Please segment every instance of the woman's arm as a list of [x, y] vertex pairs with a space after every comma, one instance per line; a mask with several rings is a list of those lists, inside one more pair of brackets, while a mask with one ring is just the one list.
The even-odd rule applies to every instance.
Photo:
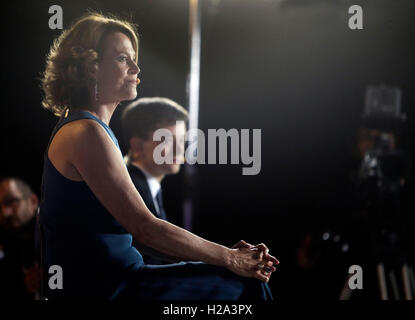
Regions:
[[151, 248], [147, 246], [145, 246], [141, 243], [136, 242], [134, 245], [141, 254], [147, 255], [163, 260], [167, 263], [177, 263], [183, 260], [182, 258], [170, 256], [166, 254], [164, 254]]
[[180, 257], [185, 260], [201, 261], [214, 265], [223, 266], [240, 275], [255, 277], [263, 281], [270, 279], [254, 268], [261, 259], [248, 248], [231, 249], [213, 242], [204, 239], [192, 233], [161, 219], [156, 218], [147, 208], [131, 180], [121, 154], [103, 128], [93, 120], [81, 120], [73, 123], [63, 135], [63, 141], [68, 159], [102, 204], [126, 230], [132, 234], [138, 242], [153, 249], [170, 256]]

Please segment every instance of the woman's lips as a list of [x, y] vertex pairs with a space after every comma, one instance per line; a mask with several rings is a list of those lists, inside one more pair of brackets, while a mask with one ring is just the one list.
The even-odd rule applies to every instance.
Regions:
[[140, 82], [140, 80], [141, 79], [137, 78], [133, 80], [126, 80], [126, 81], [129, 85], [133, 85], [135, 86], [139, 84]]

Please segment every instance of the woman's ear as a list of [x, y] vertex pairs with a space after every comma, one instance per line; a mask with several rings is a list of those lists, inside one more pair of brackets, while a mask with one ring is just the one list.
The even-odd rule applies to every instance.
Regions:
[[98, 62], [94, 61], [87, 64], [86, 69], [86, 73], [89, 79], [94, 80], [98, 79], [97, 78], [97, 76], [99, 69], [99, 67]]

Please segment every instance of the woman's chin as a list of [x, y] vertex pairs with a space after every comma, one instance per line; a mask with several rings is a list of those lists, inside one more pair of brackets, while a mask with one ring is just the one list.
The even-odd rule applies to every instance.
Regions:
[[134, 100], [137, 96], [137, 92], [135, 91], [134, 93], [130, 93], [122, 97], [124, 98], [120, 100], [122, 101], [127, 101]]

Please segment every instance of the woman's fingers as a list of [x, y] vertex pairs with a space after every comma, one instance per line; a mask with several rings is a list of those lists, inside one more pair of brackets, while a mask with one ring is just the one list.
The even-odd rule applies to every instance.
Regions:
[[276, 264], [276, 265], [280, 264], [279, 260], [277, 259], [273, 256], [269, 254], [269, 250], [267, 246], [263, 243], [261, 243], [257, 245], [252, 245], [248, 243], [243, 240], [241, 240], [231, 248], [249, 248], [257, 251], [257, 256], [255, 257], [259, 260], [265, 259], [273, 263], [270, 264]]
[[261, 244], [257, 246], [253, 246], [242, 240], [237, 243], [233, 248], [236, 260], [240, 262], [235, 264], [231, 267], [231, 271], [244, 276], [253, 277], [260, 280], [264, 282], [268, 282], [272, 274], [277, 269], [273, 266], [274, 262], [278, 264], [279, 262], [278, 260], [268, 254], [268, 249], [265, 245]]
[[269, 254], [267, 255], [263, 258], [277, 265], [281, 264], [280, 263], [280, 261], [273, 256]]
[[270, 275], [272, 274], [265, 275], [261, 270], [257, 270], [254, 277], [264, 282], [268, 282], [270, 278]]
[[268, 281], [273, 272], [277, 269], [273, 266], [268, 265], [268, 261], [262, 261], [258, 263], [257, 263], [254, 269], [255, 269], [256, 274], [260, 274], [268, 278]]
[[240, 240], [238, 243], [233, 246], [232, 245], [232, 249], [243, 248], [250, 248], [254, 246], [248, 243], [243, 240]]
[[275, 267], [271, 265], [266, 265], [268, 266], [264, 266], [263, 270], [266, 272], [274, 272], [276, 271], [276, 267]]
[[262, 261], [257, 264], [255, 269], [262, 271], [266, 275], [276, 271], [276, 267], [274, 267], [270, 261]]
[[263, 256], [260, 255], [261, 259], [265, 259], [269, 261], [271, 261], [277, 265], [281, 264], [280, 263], [278, 259], [277, 259], [273, 256], [269, 254], [269, 250], [266, 246], [265, 244], [261, 243], [262, 244], [255, 245], [254, 248], [261, 251], [263, 254]]
[[[264, 282], [269, 282], [272, 273], [276, 271], [274, 264], [279, 264], [279, 262], [276, 258], [269, 254], [269, 250], [265, 244], [261, 243], [257, 245], [252, 245], [243, 240], [241, 240], [231, 248], [237, 250], [241, 256], [244, 256], [249, 259], [253, 259], [255, 263], [251, 274], [248, 270], [246, 270], [243, 273], [248, 276], [249, 272], [251, 276]], [[250, 255], [246, 256], [250, 251], [251, 253]]]
[[269, 250], [265, 245], [265, 244], [262, 243], [255, 246], [256, 247], [260, 250], [264, 252], [266, 256], [268, 254]]

